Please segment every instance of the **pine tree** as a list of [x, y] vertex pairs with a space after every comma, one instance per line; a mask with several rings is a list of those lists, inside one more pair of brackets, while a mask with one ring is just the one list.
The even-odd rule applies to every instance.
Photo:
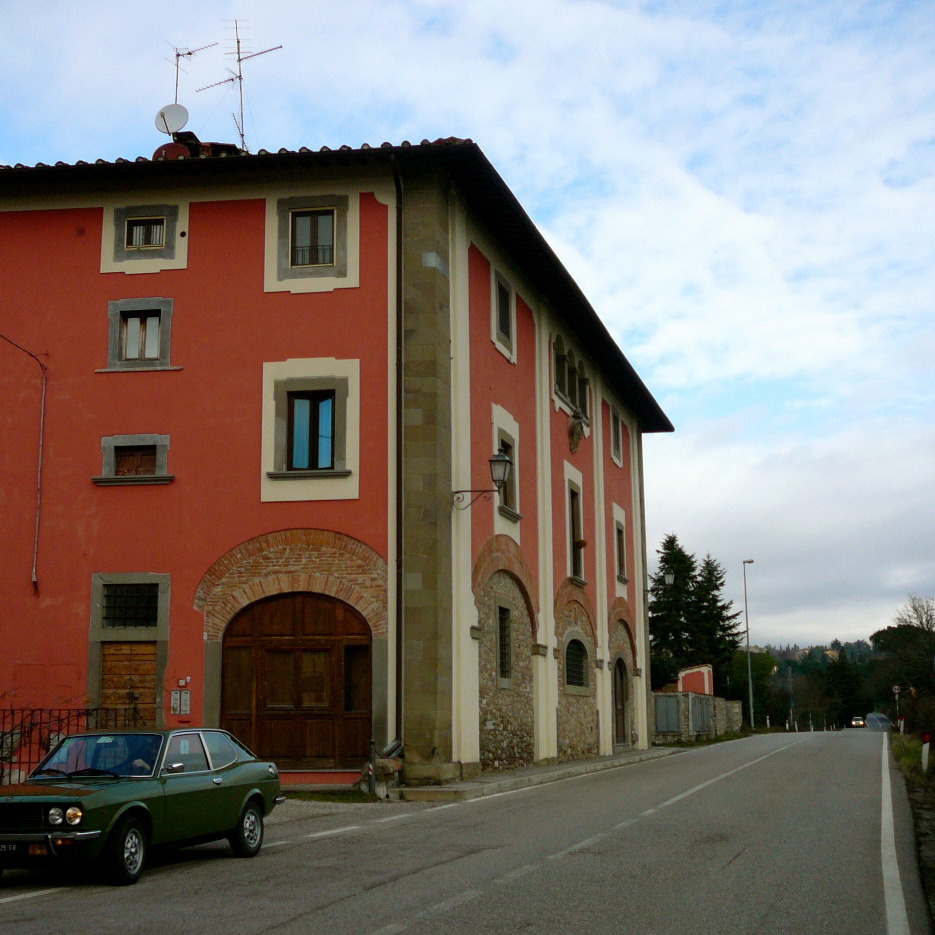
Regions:
[[[675, 534], [665, 536], [657, 552], [659, 562], [656, 574], [650, 577], [650, 596], [649, 619], [650, 628], [652, 688], [661, 688], [676, 678], [679, 670], [687, 665], [688, 653], [691, 638], [689, 622], [692, 610], [692, 595], [696, 572], [696, 559], [681, 547]], [[667, 574], [672, 576], [672, 584], [667, 584], [665, 578]]]
[[741, 644], [739, 612], [731, 612], [732, 602], [725, 600], [723, 596], [726, 574], [723, 568], [709, 553], [700, 565], [693, 587], [692, 627], [693, 641], [689, 648], [690, 664], [710, 663], [714, 668], [715, 693], [722, 695], [726, 692], [732, 657]]

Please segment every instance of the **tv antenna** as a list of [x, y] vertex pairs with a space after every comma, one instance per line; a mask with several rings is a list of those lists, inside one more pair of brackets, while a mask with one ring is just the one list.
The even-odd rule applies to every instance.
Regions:
[[202, 91], [225, 84], [237, 83], [239, 94], [239, 120], [237, 114], [232, 114], [236, 126], [240, 137], [242, 150], [247, 151], [244, 128], [244, 106], [243, 83], [242, 62], [281, 49], [282, 45], [269, 48], [259, 52], [243, 54], [239, 29], [239, 21], [235, 19], [234, 23], [236, 50], [236, 57], [237, 69], [236, 73], [228, 69], [231, 73], [230, 77], [206, 86], [196, 89], [196, 93]]
[[181, 48], [173, 46], [175, 61], [175, 94], [174, 103], [178, 105], [179, 76], [180, 70], [180, 59], [185, 58], [190, 59], [200, 52], [218, 45], [218, 43], [214, 42], [198, 48], [194, 49]]

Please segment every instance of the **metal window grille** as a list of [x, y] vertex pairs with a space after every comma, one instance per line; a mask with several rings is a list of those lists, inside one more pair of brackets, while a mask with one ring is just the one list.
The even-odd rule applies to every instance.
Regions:
[[125, 245], [127, 249], [140, 249], [150, 247], [163, 247], [165, 242], [165, 218], [158, 218], [128, 219], [126, 223], [126, 241]]
[[586, 668], [587, 658], [587, 651], [581, 641], [574, 639], [569, 642], [566, 651], [566, 685], [580, 687], [587, 687], [587, 672]]
[[498, 650], [499, 672], [500, 678], [509, 679], [512, 675], [511, 614], [509, 608], [498, 607]]
[[159, 585], [152, 583], [104, 584], [102, 616], [103, 627], [112, 628], [125, 628], [156, 627], [158, 619], [158, 595]]

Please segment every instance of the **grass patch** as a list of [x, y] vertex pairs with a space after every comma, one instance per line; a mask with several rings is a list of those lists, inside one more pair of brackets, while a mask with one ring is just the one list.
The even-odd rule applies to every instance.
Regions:
[[360, 804], [383, 801], [377, 796], [354, 790], [314, 791], [298, 790], [286, 792], [287, 798], [303, 801], [338, 802], [345, 803], [356, 803]]
[[930, 764], [927, 773], [923, 773], [921, 762], [922, 758], [922, 740], [917, 735], [893, 733], [891, 737], [891, 747], [893, 755], [900, 769], [906, 778], [914, 783], [931, 788], [935, 785], [935, 756], [930, 756]]

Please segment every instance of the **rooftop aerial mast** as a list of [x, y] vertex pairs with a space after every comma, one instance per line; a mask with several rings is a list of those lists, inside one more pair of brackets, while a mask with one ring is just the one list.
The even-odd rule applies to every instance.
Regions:
[[269, 48], [259, 52], [243, 54], [239, 25], [239, 21], [235, 19], [234, 23], [237, 70], [235, 74], [232, 70], [230, 77], [206, 86], [196, 89], [196, 93], [202, 91], [225, 84], [237, 83], [239, 95], [239, 119], [237, 114], [232, 115], [240, 137], [242, 151], [247, 151], [244, 128], [244, 103], [242, 62], [281, 49], [282, 45]]

